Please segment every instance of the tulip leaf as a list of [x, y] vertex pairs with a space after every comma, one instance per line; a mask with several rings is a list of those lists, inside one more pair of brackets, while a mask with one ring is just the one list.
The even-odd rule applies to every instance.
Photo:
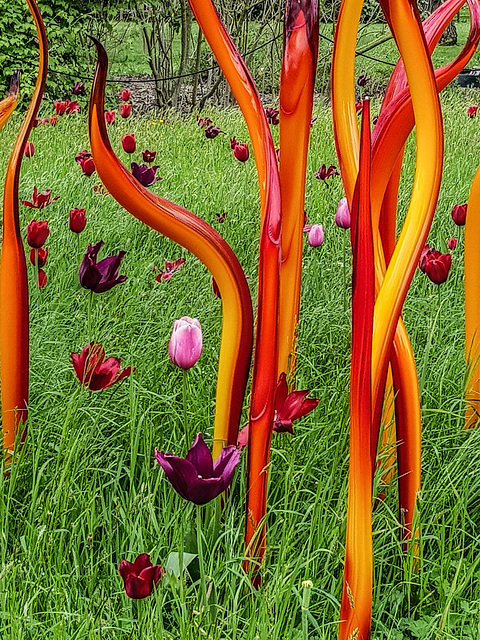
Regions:
[[[172, 574], [177, 578], [180, 578], [181, 573], [180, 566], [180, 561], [178, 552], [171, 552], [169, 555], [165, 565], [165, 571], [167, 575]], [[187, 553], [189, 552], [183, 552], [183, 570], [185, 570], [188, 566], [197, 556], [197, 554]]]

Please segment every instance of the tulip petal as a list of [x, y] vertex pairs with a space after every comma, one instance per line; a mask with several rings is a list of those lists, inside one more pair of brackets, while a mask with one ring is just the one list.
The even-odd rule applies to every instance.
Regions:
[[182, 497], [187, 500], [193, 501], [191, 497], [191, 487], [197, 482], [198, 476], [196, 469], [191, 462], [168, 453], [164, 453], [155, 449], [154, 454], [155, 458], [162, 468], [175, 491]]
[[125, 580], [125, 591], [128, 597], [135, 599], [143, 599], [147, 597], [151, 594], [153, 585], [150, 584], [145, 580], [137, 576], [132, 573], [127, 576]]
[[135, 575], [140, 576], [142, 571], [147, 568], [152, 566], [149, 554], [145, 553], [138, 555], [133, 564], [133, 571]]
[[[223, 448], [220, 455], [215, 462], [213, 469], [213, 473], [215, 477], [223, 476], [225, 474], [229, 475], [231, 466], [233, 463], [233, 470], [239, 462], [240, 458], [241, 451], [234, 446], [231, 445]], [[227, 486], [231, 483], [227, 482], [226, 484]]]
[[[211, 451], [204, 441], [201, 433], [198, 433], [193, 443], [186, 456], [186, 460], [190, 462], [194, 467], [198, 475], [203, 479], [212, 478], [214, 469]], [[222, 449], [221, 456], [226, 449]]]

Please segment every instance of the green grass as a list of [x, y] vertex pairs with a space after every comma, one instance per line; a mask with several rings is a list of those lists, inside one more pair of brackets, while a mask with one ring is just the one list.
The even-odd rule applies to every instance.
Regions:
[[[318, 410], [295, 425], [295, 436], [275, 435], [270, 470], [268, 550], [261, 588], [254, 592], [242, 570], [245, 485], [245, 458], [236, 472], [233, 488], [224, 508], [219, 532], [215, 532], [213, 512], [206, 508], [205, 531], [207, 573], [213, 581], [211, 600], [217, 602], [214, 624], [197, 615], [198, 574], [195, 565], [183, 585], [174, 580], [159, 587], [151, 598], [135, 603], [125, 597], [117, 569], [120, 561], [146, 551], [160, 565], [181, 548], [195, 552], [192, 527], [193, 510], [173, 491], [153, 457], [154, 447], [184, 455], [182, 377], [168, 360], [167, 347], [173, 321], [184, 314], [199, 318], [204, 331], [204, 353], [189, 375], [188, 417], [192, 434], [201, 431], [211, 442], [221, 315], [221, 304], [212, 294], [209, 272], [186, 251], [142, 225], [109, 198], [92, 192], [97, 177], [83, 178], [73, 156], [89, 144], [84, 116], [63, 116], [56, 127], [42, 126], [32, 131], [36, 154], [23, 164], [19, 198], [29, 199], [34, 185], [61, 198], [38, 215], [50, 222], [47, 288], [38, 291], [29, 265], [31, 308], [31, 368], [28, 437], [7, 477], [0, 474], [0, 634], [1, 640], [175, 638], [298, 640], [302, 636], [302, 580], [313, 580], [308, 618], [310, 639], [327, 640], [336, 636], [343, 567], [348, 459], [348, 399], [350, 330], [348, 233], [335, 227], [332, 219], [343, 188], [338, 177], [323, 185], [312, 176], [321, 162], [336, 164], [329, 110], [318, 104], [312, 134], [307, 183], [306, 209], [309, 222], [324, 223], [326, 239], [321, 249], [305, 248], [297, 384], [320, 399]], [[448, 282], [438, 288], [417, 272], [405, 305], [405, 320], [415, 351], [421, 384], [423, 423], [423, 485], [420, 503], [421, 564], [419, 573], [411, 573], [411, 559], [402, 557], [395, 489], [373, 514], [375, 575], [372, 639], [385, 640], [409, 638], [476, 640], [480, 631], [479, 543], [480, 499], [480, 431], [463, 431], [463, 235], [448, 216], [453, 204], [465, 201], [478, 162], [479, 120], [466, 117], [466, 108], [478, 95], [452, 88], [443, 97], [446, 138], [444, 182], [429, 242], [442, 251], [451, 235], [460, 239]], [[119, 121], [108, 129], [115, 150], [128, 163], [119, 143], [124, 132], [135, 132], [139, 149], [156, 149], [161, 180], [152, 190], [190, 209], [217, 228], [237, 253], [255, 296], [259, 226], [258, 193], [254, 160], [239, 165], [230, 151], [228, 137], [247, 140], [246, 128], [237, 110], [207, 113], [227, 135], [206, 141], [193, 117]], [[79, 387], [68, 357], [93, 339], [101, 341], [108, 353], [137, 368], [134, 374], [115, 388], [92, 394]], [[121, 269], [129, 281], [93, 299], [93, 335], [87, 334], [87, 292], [79, 286], [78, 269], [86, 245], [104, 240], [101, 258], [123, 249], [128, 252]], [[19, 119], [18, 115], [1, 132], [0, 176], [4, 174]], [[69, 208], [87, 207], [88, 225], [78, 240], [67, 228]], [[169, 283], [156, 283], [154, 267], [182, 256], [187, 261]], [[406, 210], [414, 161], [414, 145], [408, 142], [399, 216]], [[22, 207], [22, 234], [33, 215]], [[216, 224], [215, 211], [228, 213], [224, 224]]]

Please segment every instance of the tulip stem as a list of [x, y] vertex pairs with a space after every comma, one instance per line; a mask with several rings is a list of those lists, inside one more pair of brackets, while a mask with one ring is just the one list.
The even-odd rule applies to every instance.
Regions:
[[200, 580], [200, 596], [199, 609], [202, 610], [202, 607], [207, 609], [206, 582], [203, 551], [202, 530], [202, 510], [200, 505], [196, 505], [196, 516], [197, 538], [197, 551], [199, 564]]
[[87, 308], [87, 338], [90, 342], [92, 340], [91, 335], [92, 310], [93, 298], [93, 290], [90, 290], [90, 291]]
[[185, 443], [188, 448], [190, 440], [187, 407], [188, 390], [187, 383], [188, 370], [183, 370], [183, 410], [184, 414], [183, 419], [184, 425]]

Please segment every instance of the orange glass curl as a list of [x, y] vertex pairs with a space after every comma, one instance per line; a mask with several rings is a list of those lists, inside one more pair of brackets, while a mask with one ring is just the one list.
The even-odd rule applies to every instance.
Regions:
[[91, 150], [99, 177], [111, 195], [128, 211], [144, 223], [188, 249], [205, 264], [215, 279], [221, 295], [223, 313], [222, 336], [220, 349], [214, 432], [214, 456], [218, 456], [224, 444], [235, 444], [250, 364], [253, 329], [253, 318], [250, 294], [244, 273], [234, 253], [220, 235], [205, 222], [187, 210], [156, 195], [142, 186], [123, 165], [112, 150], [107, 133], [104, 116], [104, 96], [108, 63], [105, 50], [96, 40], [98, 59], [89, 108], [89, 127]]
[[27, 419], [29, 364], [29, 314], [26, 263], [20, 228], [18, 191], [20, 171], [25, 146], [41, 101], [47, 76], [48, 56], [48, 45], [45, 31], [40, 12], [34, 0], [26, 0], [35, 23], [39, 45], [39, 68], [32, 98], [12, 152], [6, 174], [4, 192], [2, 252], [0, 262], [0, 356], [1, 406], [4, 449], [12, 451], [19, 426]]

